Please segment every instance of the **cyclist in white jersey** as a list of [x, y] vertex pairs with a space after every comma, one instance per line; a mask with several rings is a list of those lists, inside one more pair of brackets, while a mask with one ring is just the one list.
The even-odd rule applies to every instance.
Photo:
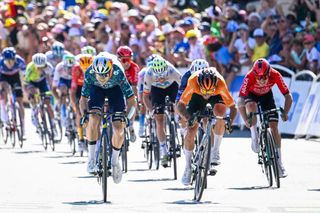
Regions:
[[168, 163], [168, 149], [166, 145], [166, 139], [164, 123], [164, 113], [165, 97], [169, 96], [171, 102], [174, 102], [177, 94], [178, 88], [181, 82], [181, 75], [177, 69], [171, 64], [160, 56], [158, 56], [153, 59], [151, 67], [146, 71], [144, 79], [144, 94], [143, 99], [146, 106], [150, 113], [155, 107], [160, 109], [155, 110], [155, 116], [157, 132], [157, 137], [160, 144], [160, 154], [161, 162], [162, 166], [167, 167]]

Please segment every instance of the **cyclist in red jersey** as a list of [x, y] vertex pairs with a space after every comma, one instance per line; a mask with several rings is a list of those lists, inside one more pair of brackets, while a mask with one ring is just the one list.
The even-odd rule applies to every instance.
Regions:
[[[126, 46], [120, 46], [117, 50], [117, 56], [123, 67], [124, 68], [126, 77], [129, 83], [132, 87], [135, 95], [137, 98], [137, 92], [138, 74], [140, 70], [140, 69], [138, 65], [132, 61], [132, 57], [133, 53], [130, 47]], [[132, 127], [135, 117], [134, 115], [130, 122], [130, 128], [129, 126], [130, 134], [130, 139], [131, 143], [136, 141], [136, 136], [134, 131], [133, 126]]]
[[89, 54], [81, 54], [77, 56], [77, 58], [79, 63], [75, 64], [72, 69], [72, 77], [70, 97], [71, 102], [74, 112], [76, 112], [76, 122], [78, 133], [79, 141], [78, 146], [79, 152], [83, 151], [86, 146], [85, 145], [82, 126], [81, 128], [80, 123], [81, 116], [79, 106], [79, 101], [81, 96], [81, 92], [84, 81], [84, 74], [85, 72], [92, 63], [93, 59], [93, 56]]
[[[276, 84], [285, 98], [284, 111], [281, 115], [283, 121], [288, 121], [288, 113], [291, 107], [292, 103], [292, 96], [289, 90], [280, 73], [271, 67], [267, 60], [261, 58], [256, 60], [254, 64], [252, 69], [248, 72], [243, 81], [240, 91], [238, 102], [238, 106], [241, 116], [245, 122], [246, 126], [251, 130], [252, 145], [251, 146], [252, 150], [257, 153], [259, 152], [258, 136], [257, 127], [257, 120], [256, 115], [250, 123], [248, 116], [250, 112], [257, 112], [257, 103], [259, 102], [261, 105], [262, 111], [264, 111], [276, 108], [274, 100], [272, 91], [272, 87]], [[273, 113], [269, 118], [269, 125], [273, 134], [279, 155], [278, 160], [280, 168], [280, 177], [286, 177], [287, 174], [282, 163], [281, 154], [281, 136], [278, 130], [278, 113]]]

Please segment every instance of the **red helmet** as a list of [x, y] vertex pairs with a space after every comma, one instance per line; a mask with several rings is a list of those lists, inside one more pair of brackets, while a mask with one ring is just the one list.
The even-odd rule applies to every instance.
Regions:
[[131, 57], [133, 53], [132, 52], [131, 48], [127, 46], [121, 46], [117, 49], [117, 53], [118, 57]]
[[269, 62], [265, 59], [264, 58], [260, 58], [256, 60], [254, 64], [252, 69], [255, 75], [258, 76], [264, 76], [269, 75], [270, 70], [270, 66]]

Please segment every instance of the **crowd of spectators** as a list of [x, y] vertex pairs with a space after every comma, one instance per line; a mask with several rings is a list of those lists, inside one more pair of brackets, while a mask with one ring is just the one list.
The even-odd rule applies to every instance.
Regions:
[[292, 0], [288, 11], [284, 12], [282, 6], [277, 4], [277, 0], [260, 0], [255, 3], [239, 4], [224, 0], [213, 0], [208, 8], [200, 11], [196, 1], [143, 0], [111, 1], [77, 0], [55, 0], [39, 1], [7, 0], [0, 3], [0, 35], [1, 43], [0, 50], [8, 46], [13, 46], [28, 63], [34, 53], [50, 51], [51, 45], [54, 41], [59, 41], [65, 45], [65, 49], [76, 55], [80, 53], [81, 47], [88, 45], [94, 46], [98, 52], [103, 51], [114, 53], [120, 45], [126, 45], [131, 47], [134, 53], [133, 60], [142, 67], [145, 63], [145, 59], [152, 53], [160, 54], [177, 67], [187, 68], [193, 59], [205, 58], [211, 66], [216, 66], [225, 77], [229, 86], [236, 74], [246, 74], [254, 60], [261, 57], [267, 58], [270, 62], [282, 65], [296, 72], [306, 69], [311, 70], [316, 74], [320, 74], [320, 6], [318, 0]]

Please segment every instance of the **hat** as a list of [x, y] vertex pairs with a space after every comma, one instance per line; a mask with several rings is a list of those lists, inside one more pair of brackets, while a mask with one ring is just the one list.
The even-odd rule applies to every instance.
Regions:
[[162, 30], [163, 34], [167, 34], [172, 32], [173, 30], [173, 28], [170, 23], [167, 23], [162, 26]]
[[184, 14], [189, 14], [193, 16], [195, 15], [195, 11], [193, 9], [189, 8], [185, 9], [183, 11]]
[[252, 13], [248, 16], [248, 20], [252, 19], [253, 18], [257, 18], [259, 21], [260, 23], [262, 20], [262, 19], [260, 15], [258, 13], [254, 12]]
[[185, 34], [185, 36], [187, 39], [195, 37], [197, 37], [197, 32], [194, 30], [190, 30], [186, 32], [188, 33]]
[[155, 0], [148, 0], [148, 3], [155, 4], [156, 6], [157, 2], [156, 0]]
[[248, 25], [244, 23], [241, 23], [238, 28], [238, 30], [242, 30], [249, 31]]
[[237, 31], [239, 26], [238, 26], [237, 22], [233, 21], [235, 20], [231, 20], [229, 21], [228, 21], [226, 29], [228, 32], [236, 32]]
[[72, 37], [75, 36], [80, 36], [81, 34], [80, 30], [77, 28], [70, 28], [68, 34], [68, 36]]
[[132, 45], [140, 46], [140, 44], [139, 40], [135, 37], [131, 37], [129, 41], [129, 46], [134, 46]]
[[4, 26], [7, 27], [15, 26], [16, 25], [16, 21], [12, 18], [7, 18], [5, 21], [5, 22]]
[[295, 26], [294, 32], [297, 33], [303, 32], [304, 30], [301, 26], [297, 26], [296, 28]]
[[202, 22], [200, 28], [199, 26], [199, 30], [204, 31], [210, 31], [211, 26], [210, 23], [206, 22]]
[[128, 9], [127, 16], [130, 17], [138, 17], [139, 15], [139, 11], [136, 9], [130, 9], [129, 11]]
[[113, 2], [110, 9], [119, 9], [120, 10], [122, 6], [120, 2]]
[[314, 36], [310, 34], [306, 34], [304, 37], [303, 41], [306, 42], [314, 42], [315, 41]]
[[41, 31], [42, 30], [47, 30], [48, 29], [48, 25], [45, 23], [39, 23], [37, 26], [37, 30]]
[[256, 37], [263, 37], [264, 35], [264, 33], [262, 29], [260, 28], [258, 28], [254, 30], [253, 36]]
[[183, 35], [185, 35], [185, 33], [184, 29], [180, 27], [177, 27], [173, 29], [173, 32], [177, 32]]
[[156, 26], [154, 27], [158, 27], [158, 22], [157, 18], [153, 15], [149, 15], [145, 16], [145, 18], [143, 19], [143, 23], [147, 24], [148, 23], [152, 23]]

